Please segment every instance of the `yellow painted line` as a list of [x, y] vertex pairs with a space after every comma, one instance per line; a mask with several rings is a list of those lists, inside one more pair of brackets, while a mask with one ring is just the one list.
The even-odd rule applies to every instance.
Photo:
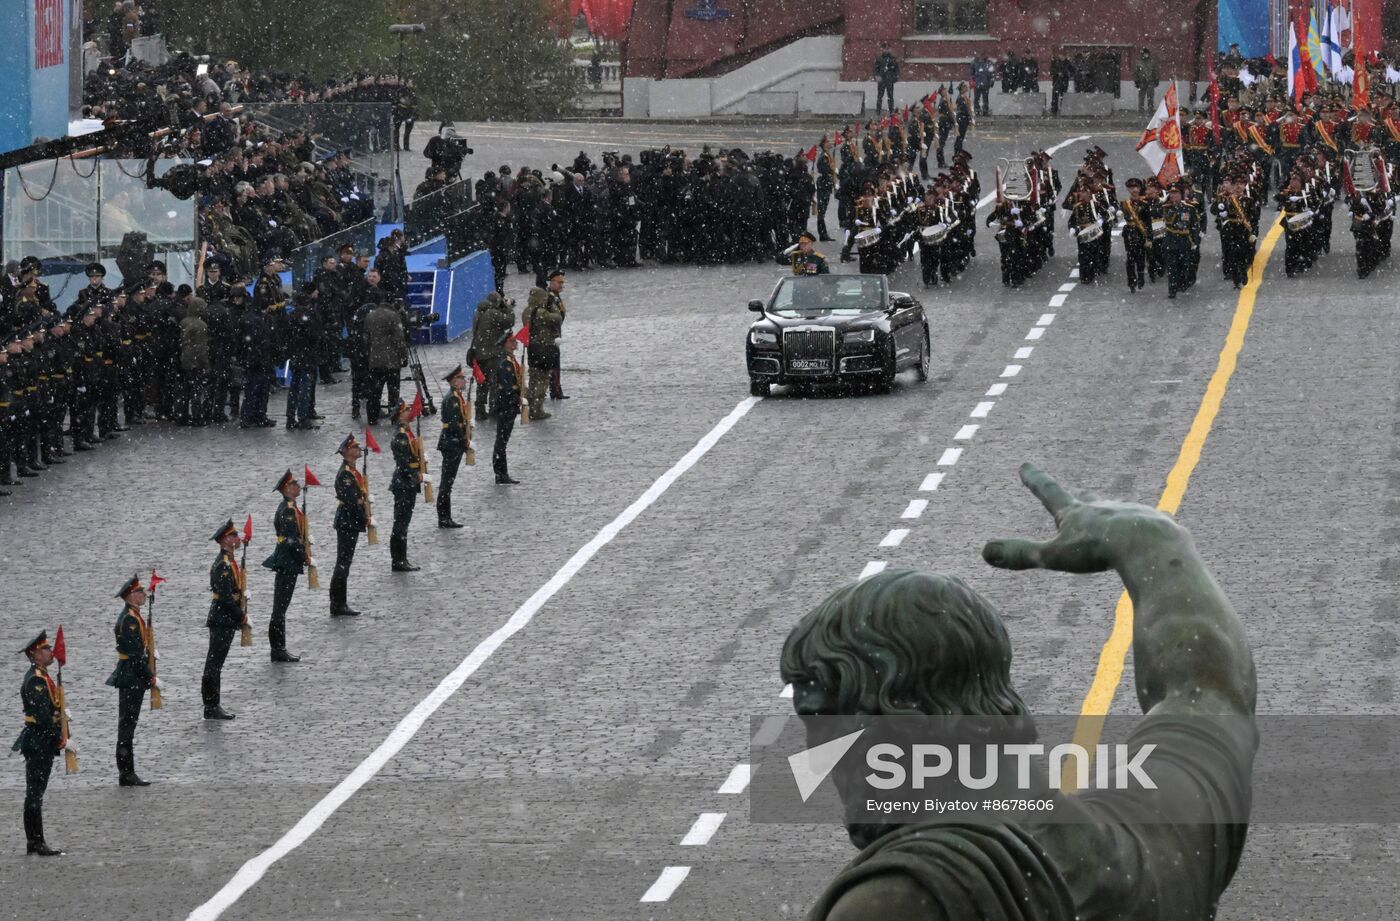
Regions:
[[[1284, 231], [1280, 215], [1264, 239], [1254, 258], [1248, 283], [1243, 288], [1216, 367], [1157, 504], [1159, 510], [1175, 515], [1185, 494], [1225, 395], [1243, 346], [1266, 265]], [[1134, 621], [1133, 604], [1124, 590], [1117, 601], [1113, 628], [1101, 651], [1095, 676], [1082, 705], [1074, 737], [1075, 742], [1091, 753], [1099, 739], [1103, 721], [1120, 685], [1127, 655], [1131, 647]]]

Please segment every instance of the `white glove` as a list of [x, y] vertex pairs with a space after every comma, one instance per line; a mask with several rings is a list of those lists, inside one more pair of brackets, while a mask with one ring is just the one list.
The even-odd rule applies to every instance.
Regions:
[[268, 224], [273, 227], [277, 227], [278, 225], [277, 221], [272, 219], [269, 219]]
[[1021, 220], [1018, 219], [1014, 221], [1014, 226], [1021, 229], [1024, 225]]
[[164, 685], [160, 678], [156, 676], [155, 680], [154, 687], [159, 690], [164, 690]]
[[154, 650], [154, 657], [157, 662], [158, 662], [160, 658], [160, 654], [158, 649]]

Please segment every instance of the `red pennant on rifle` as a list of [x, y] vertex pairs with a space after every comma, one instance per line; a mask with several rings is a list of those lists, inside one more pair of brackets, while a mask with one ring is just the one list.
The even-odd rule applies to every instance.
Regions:
[[406, 421], [411, 422], [420, 417], [424, 411], [424, 403], [421, 391], [416, 391], [414, 399], [410, 406], [406, 416]]
[[251, 542], [253, 535], [253, 520], [251, 514], [249, 514], [246, 519], [244, 524], [242, 540], [245, 545]]
[[373, 453], [382, 453], [380, 446], [375, 439], [371, 430], [367, 428], [365, 430], [365, 444]]
[[160, 584], [164, 583], [168, 580], [158, 575], [156, 571], [152, 569], [148, 587], [148, 594], [154, 594], [156, 587]]
[[809, 149], [803, 155], [808, 162], [815, 162], [818, 155], [818, 145], [814, 145]]
[[521, 326], [521, 329], [512, 337], [523, 345], [528, 347], [530, 343], [530, 332], [528, 323]]
[[923, 108], [931, 114], [934, 110], [934, 103], [932, 94], [928, 95], [922, 101]]
[[62, 666], [66, 666], [66, 645], [62, 625], [58, 625], [57, 634], [52, 649], [54, 659]]
[[308, 465], [304, 465], [304, 482], [306, 487], [319, 486], [322, 484], [310, 469]]
[[473, 378], [477, 384], [484, 384], [487, 378], [477, 362], [474, 359], [471, 364]]

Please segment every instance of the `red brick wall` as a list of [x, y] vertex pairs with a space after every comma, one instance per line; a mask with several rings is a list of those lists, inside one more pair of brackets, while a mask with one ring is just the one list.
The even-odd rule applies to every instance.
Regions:
[[[772, 48], [805, 35], [844, 32], [843, 80], [868, 80], [881, 41], [889, 41], [901, 61], [904, 80], [963, 79], [967, 66], [906, 63], [911, 59], [970, 57], [978, 51], [995, 57], [1007, 51], [1030, 52], [1040, 61], [1042, 80], [1048, 80], [1049, 61], [1057, 51], [1078, 44], [1122, 46], [1124, 79], [1129, 79], [1138, 48], [1147, 44], [1159, 61], [1163, 78], [1192, 79], [1198, 0], [1061, 0], [1053, 5], [1031, 0], [989, 0], [989, 32], [997, 41], [908, 41], [914, 24], [912, 0], [718, 0], [717, 6], [733, 13], [728, 21], [702, 22], [685, 17], [686, 11], [697, 6], [696, 0], [635, 0], [626, 67], [629, 76], [676, 77], [721, 74]], [[1215, 5], [1208, 3], [1201, 36], [1205, 55], [1215, 47]], [[1203, 58], [1200, 79], [1205, 79]]]

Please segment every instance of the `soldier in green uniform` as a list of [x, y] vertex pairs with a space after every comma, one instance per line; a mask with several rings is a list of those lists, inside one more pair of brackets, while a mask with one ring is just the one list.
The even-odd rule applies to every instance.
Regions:
[[442, 454], [441, 472], [436, 503], [439, 528], [455, 529], [463, 526], [453, 520], [451, 510], [451, 492], [461, 463], [470, 445], [469, 423], [471, 410], [464, 393], [467, 386], [467, 376], [460, 364], [443, 379], [449, 383], [450, 391], [443, 403], [441, 415], [441, 432], [436, 449]]
[[300, 657], [289, 652], [286, 647], [285, 617], [293, 596], [298, 580], [310, 558], [305, 517], [296, 502], [302, 488], [289, 468], [274, 487], [283, 497], [274, 516], [274, 528], [277, 542], [272, 553], [261, 565], [275, 572], [272, 613], [269, 621], [268, 636], [271, 649], [271, 661], [289, 663], [300, 661]]
[[239, 533], [230, 518], [211, 538], [221, 549], [210, 571], [211, 601], [206, 622], [210, 635], [202, 679], [201, 689], [205, 720], [233, 720], [234, 714], [221, 708], [221, 671], [234, 637], [246, 619], [245, 603], [246, 577], [235, 555], [242, 542]]
[[23, 754], [26, 765], [26, 785], [23, 815], [28, 854], [43, 856], [57, 856], [64, 852], [48, 845], [45, 840], [42, 817], [42, 803], [56, 754], [68, 744], [62, 731], [59, 690], [47, 670], [54, 657], [45, 630], [21, 651], [30, 661], [31, 665], [24, 678], [21, 690], [25, 724], [12, 749]]
[[118, 689], [119, 714], [116, 750], [120, 786], [148, 786], [149, 782], [136, 775], [134, 764], [134, 736], [147, 688], [158, 686], [148, 655], [149, 629], [139, 609], [146, 603], [147, 593], [138, 576], [133, 575], [115, 596], [124, 602], [124, 608], [114, 628], [118, 664], [105, 683]]
[[417, 499], [422, 487], [422, 444], [413, 431], [407, 418], [409, 405], [400, 399], [390, 418], [398, 425], [391, 444], [391, 452], [396, 466], [390, 482], [390, 490], [394, 498], [393, 517], [390, 541], [391, 569], [395, 572], [415, 572], [420, 568], [410, 563], [407, 557], [408, 533]]
[[485, 383], [479, 387], [475, 404], [475, 419], [482, 422], [487, 418], [488, 402], [494, 407], [493, 392], [497, 384], [492, 375], [504, 350], [500, 346], [503, 332], [508, 333], [513, 329], [516, 319], [513, 300], [506, 299], [492, 291], [479, 303], [473, 320], [471, 344], [467, 352], [467, 364], [477, 363], [486, 377]]
[[1164, 240], [1165, 257], [1168, 280], [1168, 297], [1174, 299], [1179, 291], [1189, 286], [1190, 262], [1195, 239], [1198, 232], [1198, 216], [1192, 207], [1183, 202], [1180, 186], [1174, 185], [1169, 190], [1168, 201], [1163, 210], [1166, 233]]
[[364, 477], [355, 466], [363, 451], [353, 434], [346, 437], [337, 450], [344, 460], [335, 480], [335, 492], [338, 504], [333, 524], [337, 537], [337, 555], [330, 588], [331, 616], [357, 616], [361, 613], [347, 605], [348, 578], [360, 534], [367, 531], [369, 522], [367, 486]]
[[813, 245], [816, 239], [810, 232], [804, 231], [798, 236], [798, 247], [791, 257], [791, 267], [794, 275], [812, 275], [831, 274], [825, 257], [814, 250]]
[[566, 313], [565, 306], [560, 296], [564, 285], [564, 271], [556, 269], [549, 273], [547, 288], [535, 288], [531, 290], [522, 321], [528, 328], [527, 359], [529, 371], [526, 397], [531, 421], [547, 419], [552, 415], [542, 408], [552, 377], [560, 369], [560, 353], [558, 343]]

